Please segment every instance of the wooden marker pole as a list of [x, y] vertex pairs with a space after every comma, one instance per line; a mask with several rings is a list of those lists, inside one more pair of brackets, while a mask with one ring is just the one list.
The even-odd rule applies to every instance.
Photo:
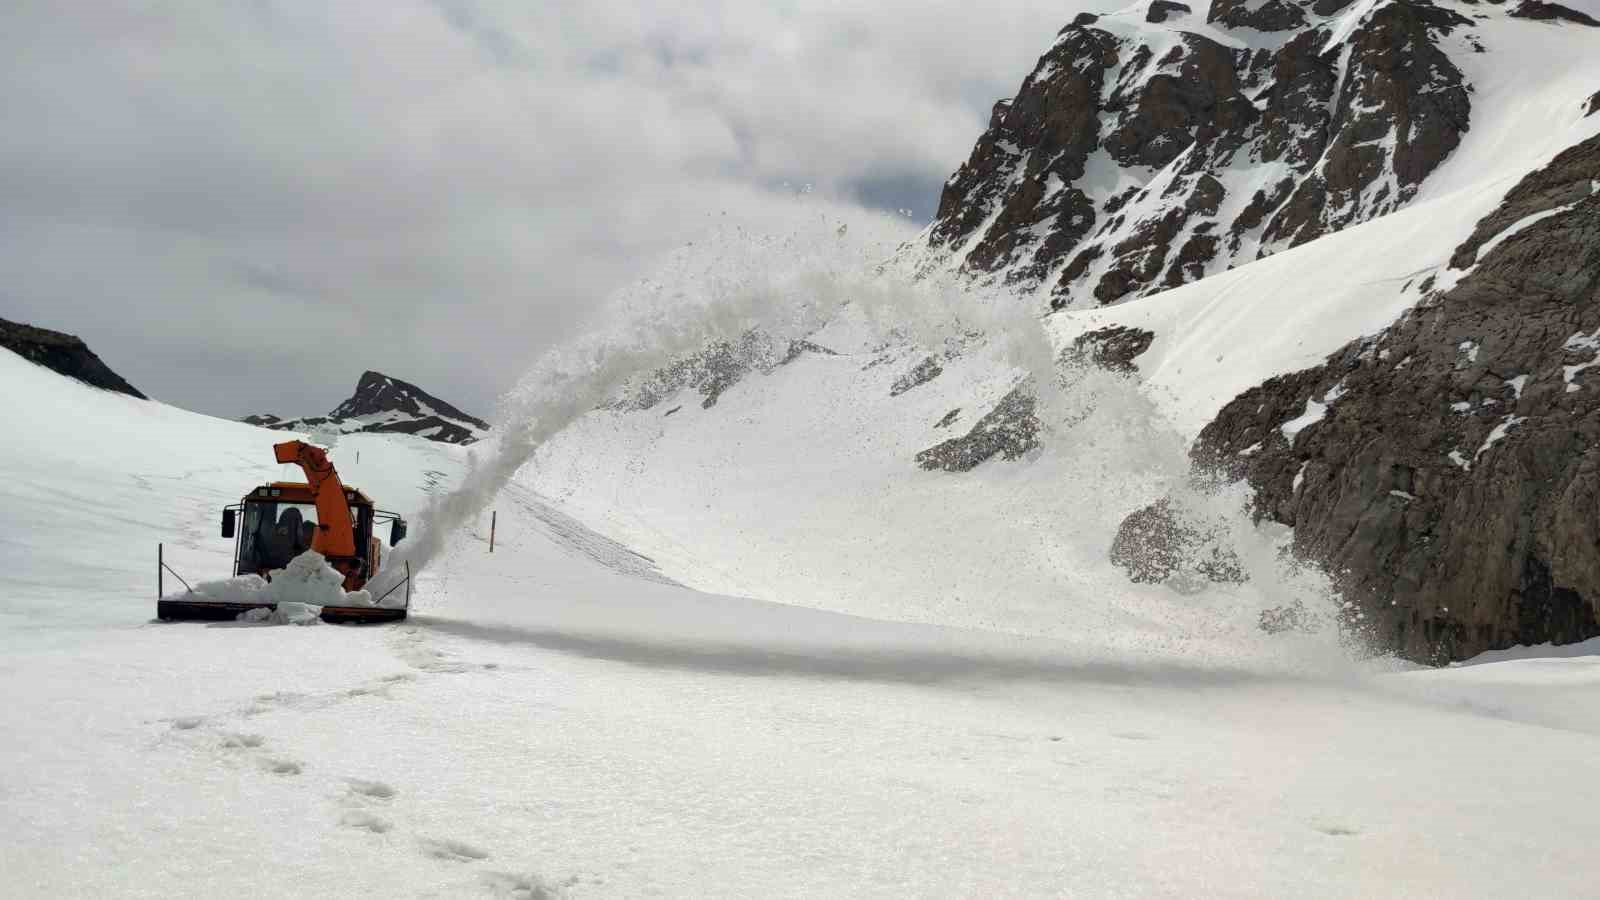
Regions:
[[495, 536], [497, 517], [497, 511], [491, 511], [491, 532], [489, 542], [489, 552], [494, 553]]
[[162, 599], [163, 591], [164, 547], [163, 543], [158, 543], [158, 601]]

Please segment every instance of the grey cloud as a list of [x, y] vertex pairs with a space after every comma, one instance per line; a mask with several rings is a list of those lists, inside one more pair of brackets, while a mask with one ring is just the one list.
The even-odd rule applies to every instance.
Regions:
[[791, 198], [781, 183], [811, 182], [845, 202], [931, 214], [939, 184], [967, 153], [994, 97], [1008, 93], [1077, 9], [1115, 6], [1104, 2], [963, 4], [914, 2], [757, 4], [727, 0], [499, 3], [488, 0], [391, 0], [329, 4], [263, 0], [167, 5], [120, 0], [23, 2], [0, 13], [0, 236], [0, 315], [82, 334], [111, 365], [154, 397], [219, 415], [310, 413], [332, 408], [367, 367], [390, 371], [482, 415], [538, 351], [571, 334], [614, 288], [647, 272], [656, 258], [725, 216], [757, 222]]

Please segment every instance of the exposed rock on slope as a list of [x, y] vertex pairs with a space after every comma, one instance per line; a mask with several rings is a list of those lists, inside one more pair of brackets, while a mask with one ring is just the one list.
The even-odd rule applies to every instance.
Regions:
[[246, 423], [279, 430], [300, 431], [330, 431], [339, 433], [382, 432], [411, 434], [446, 443], [465, 444], [478, 440], [490, 428], [488, 424], [427, 393], [415, 385], [371, 370], [361, 376], [354, 394], [327, 415], [285, 420], [272, 415], [254, 415], [243, 419]]
[[1226, 531], [1222, 524], [1205, 522], [1193, 514], [1175, 508], [1171, 500], [1164, 498], [1126, 517], [1118, 529], [1109, 552], [1109, 561], [1128, 572], [1130, 579], [1136, 583], [1155, 583], [1167, 581], [1177, 574], [1213, 582], [1243, 583], [1247, 578], [1236, 554], [1222, 541]]
[[1565, 643], [1600, 635], [1600, 136], [1568, 151], [1517, 185], [1458, 250], [1437, 291], [1410, 315], [1373, 338], [1352, 343], [1319, 367], [1273, 379], [1232, 401], [1199, 438], [1196, 458], [1246, 476], [1257, 491], [1258, 512], [1295, 527], [1296, 550], [1341, 572], [1348, 599], [1358, 603], [1378, 642], [1419, 660], [1446, 661], [1516, 644]]
[[767, 372], [791, 362], [806, 353], [834, 356], [834, 351], [806, 340], [797, 340], [781, 345], [769, 335], [752, 329], [735, 341], [719, 341], [652, 373], [627, 391], [626, 396], [613, 404], [617, 408], [647, 410], [682, 390], [691, 389], [701, 394], [701, 407], [708, 409], [716, 405], [722, 393], [753, 372]]
[[1072, 351], [1095, 365], [1118, 372], [1129, 373], [1138, 370], [1135, 360], [1149, 348], [1155, 337], [1154, 333], [1147, 330], [1122, 326], [1110, 326], [1086, 333], [1075, 339]]
[[1469, 125], [1470, 89], [1450, 53], [1468, 52], [1471, 20], [1422, 0], [1358, 3], [1347, 0], [1216, 0], [1192, 13], [1185, 4], [1154, 0], [1143, 15], [1084, 17], [1066, 27], [1011, 100], [1001, 102], [967, 162], [948, 181], [926, 240], [935, 251], [926, 261], [1043, 292], [1055, 307], [1111, 302], [1176, 286], [1395, 210], [1415, 197], [1419, 185], [1455, 149]]
[[1600, 21], [1589, 15], [1559, 4], [1537, 0], [1523, 0], [1509, 15], [1516, 17], [1544, 21], [1566, 21], [1594, 27], [1600, 27]]
[[1007, 460], [1017, 459], [1038, 446], [1037, 438], [1041, 425], [1035, 414], [1036, 400], [1025, 385], [1015, 388], [1006, 395], [963, 436], [944, 441], [917, 454], [916, 463], [924, 469], [965, 472], [998, 455]]
[[927, 356], [894, 382], [890, 390], [890, 396], [898, 396], [916, 387], [929, 382], [943, 373], [943, 368], [936, 356]]
[[126, 394], [141, 399], [148, 399], [111, 369], [77, 336], [0, 319], [0, 347], [10, 350], [37, 364], [95, 387]]

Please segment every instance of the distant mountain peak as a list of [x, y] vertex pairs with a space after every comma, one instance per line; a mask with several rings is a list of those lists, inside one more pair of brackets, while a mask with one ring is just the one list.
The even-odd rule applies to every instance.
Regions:
[[489, 424], [432, 395], [415, 384], [368, 369], [359, 379], [354, 393], [325, 416], [282, 419], [274, 415], [254, 415], [243, 418], [246, 423], [277, 430], [353, 432], [394, 432], [410, 434], [446, 443], [463, 444], [475, 442], [490, 428]]
[[375, 415], [396, 411], [404, 412], [419, 416], [433, 415], [470, 424], [479, 430], [488, 430], [488, 423], [464, 412], [413, 384], [369, 369], [361, 376], [353, 395], [331, 411], [330, 416], [348, 418]]

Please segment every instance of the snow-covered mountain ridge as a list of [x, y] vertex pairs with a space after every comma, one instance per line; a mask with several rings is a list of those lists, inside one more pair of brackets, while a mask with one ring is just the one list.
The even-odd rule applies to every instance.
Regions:
[[[1559, 4], [1393, 0], [1213, 2], [1204, 14], [1161, 1], [1068, 26], [948, 185], [925, 252], [905, 251], [925, 272], [953, 264], [980, 284], [1002, 282], [1066, 312], [1055, 317], [1058, 346], [1110, 333], [1139, 336], [1144, 346], [1128, 360], [1193, 436], [1198, 461], [1251, 481], [1257, 515], [1294, 526], [1297, 553], [1332, 570], [1374, 642], [1421, 660], [1443, 661], [1520, 643], [1580, 641], [1600, 633], [1600, 586], [1585, 499], [1594, 405], [1582, 387], [1587, 335], [1600, 327], [1600, 244], [1586, 223], [1600, 172], [1595, 135], [1600, 129], [1600, 20]], [[1078, 202], [1082, 233], [1065, 232], [1048, 202]], [[1085, 168], [1062, 172], [1078, 158], [1051, 140], [1073, 134]], [[1116, 189], [1095, 200], [1096, 173], [1113, 173]], [[1167, 507], [1153, 504], [1124, 522], [1124, 531]]]
[[1082, 15], [1062, 32], [1012, 98], [997, 103], [990, 127], [944, 189], [936, 219], [925, 234], [926, 249], [907, 248], [923, 270], [949, 266], [1032, 293], [1056, 308], [1110, 303], [1176, 287], [1406, 207], [1481, 122], [1474, 112], [1479, 90], [1472, 74], [1484, 55], [1498, 68], [1515, 68], [1538, 45], [1505, 40], [1504, 19], [1545, 20], [1550, 28], [1585, 29], [1587, 16], [1543, 3], [1483, 4], [1470, 0], [1216, 0], [1206, 6], [1156, 0], [1107, 16]]
[[270, 414], [244, 417], [244, 423], [277, 430], [341, 434], [362, 432], [375, 433], [404, 433], [452, 444], [469, 444], [481, 439], [489, 428], [487, 422], [467, 414], [410, 383], [370, 370], [362, 374], [353, 395], [325, 416], [313, 416], [286, 420]]

